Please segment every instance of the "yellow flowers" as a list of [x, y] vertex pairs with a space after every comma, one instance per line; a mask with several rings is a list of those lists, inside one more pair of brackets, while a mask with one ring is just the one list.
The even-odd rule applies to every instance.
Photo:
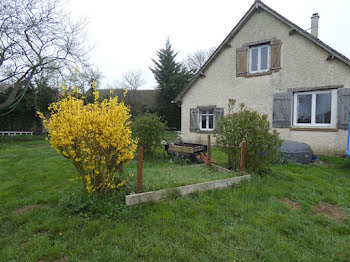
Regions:
[[126, 96], [128, 92], [128, 88], [126, 87], [124, 92], [123, 93], [124, 98]]
[[96, 84], [94, 81], [93, 85], [94, 103], [88, 104], [84, 104], [83, 100], [78, 98], [77, 91], [70, 92], [64, 87], [65, 96], [57, 102], [53, 103], [49, 106], [50, 118], [46, 119], [42, 113], [38, 112], [38, 116], [42, 119], [45, 126], [48, 131], [48, 136], [50, 143], [56, 150], [56, 151], [72, 161], [80, 174], [84, 187], [89, 194], [96, 192], [101, 193], [105, 193], [125, 185], [131, 177], [125, 177], [121, 171], [123, 166], [133, 159], [136, 148], [136, 142], [131, 138], [130, 119], [129, 109], [125, 106], [123, 102], [119, 103], [117, 97], [112, 97], [101, 102], [97, 101], [99, 97], [99, 93], [95, 88]]

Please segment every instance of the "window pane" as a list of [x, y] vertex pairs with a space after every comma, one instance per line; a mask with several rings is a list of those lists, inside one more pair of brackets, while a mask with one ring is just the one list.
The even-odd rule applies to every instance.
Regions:
[[213, 114], [214, 112], [213, 108], [212, 110], [208, 110], [208, 114]]
[[257, 71], [258, 69], [258, 50], [257, 48], [253, 48], [250, 53], [251, 55], [251, 71]]
[[311, 123], [311, 111], [312, 99], [312, 95], [310, 94], [306, 95], [298, 95], [297, 98], [297, 123]]
[[316, 94], [316, 123], [325, 123], [330, 124], [331, 122], [331, 93], [325, 93], [323, 94]]
[[206, 116], [201, 116], [201, 128], [204, 129], [206, 128]]
[[209, 129], [213, 129], [214, 118], [212, 114], [210, 117], [209, 115]]
[[267, 70], [268, 68], [268, 46], [265, 46], [261, 48], [261, 68], [259, 69], [263, 70]]
[[206, 110], [200, 110], [200, 114], [206, 114]]

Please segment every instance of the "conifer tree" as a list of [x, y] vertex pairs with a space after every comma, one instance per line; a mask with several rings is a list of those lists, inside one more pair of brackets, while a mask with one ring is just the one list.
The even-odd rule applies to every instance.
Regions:
[[168, 126], [172, 128], [180, 128], [180, 107], [176, 104], [171, 103], [176, 97], [183, 89], [188, 83], [192, 75], [186, 68], [185, 66], [180, 63], [177, 63], [175, 59], [177, 54], [172, 48], [169, 39], [167, 39], [165, 47], [157, 51], [158, 60], [152, 59], [154, 64], [154, 68], [150, 68], [153, 73], [158, 85], [157, 87], [159, 91], [157, 95], [157, 105], [159, 114], [163, 119], [167, 121]]

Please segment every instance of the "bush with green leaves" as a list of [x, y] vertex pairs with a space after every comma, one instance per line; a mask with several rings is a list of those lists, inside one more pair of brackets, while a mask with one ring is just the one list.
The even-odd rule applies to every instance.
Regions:
[[132, 132], [133, 137], [138, 139], [138, 145], [143, 147], [145, 156], [154, 156], [156, 149], [161, 146], [161, 141], [164, 139], [165, 133], [167, 129], [166, 124], [162, 122], [161, 118], [155, 114], [145, 113], [145, 114], [138, 116], [133, 122], [131, 126]]
[[279, 133], [275, 130], [270, 130], [270, 123], [267, 119], [267, 115], [248, 109], [242, 102], [239, 106], [239, 110], [234, 112], [235, 100], [230, 99], [229, 106], [229, 113], [221, 118], [217, 124], [216, 129], [216, 144], [227, 154], [230, 167], [235, 170], [239, 168], [241, 156], [241, 149], [240, 145], [242, 141], [246, 141], [245, 161], [247, 169], [257, 173], [261, 173], [267, 170], [269, 166], [269, 164], [276, 160], [282, 141], [279, 137]]

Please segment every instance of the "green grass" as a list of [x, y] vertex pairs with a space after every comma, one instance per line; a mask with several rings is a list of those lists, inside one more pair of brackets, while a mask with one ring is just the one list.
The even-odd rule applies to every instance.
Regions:
[[[59, 155], [44, 140], [20, 139], [20, 141], [0, 140], [0, 261], [36, 261], [43, 259], [50, 261], [55, 259], [64, 258], [68, 261], [350, 261], [350, 218], [341, 223], [335, 222], [313, 212], [313, 206], [323, 201], [338, 205], [350, 217], [350, 168], [345, 165], [345, 160], [340, 158], [323, 158], [330, 167], [292, 165], [273, 166], [271, 175], [261, 177], [253, 175], [251, 182], [228, 189], [196, 194], [183, 198], [174, 196], [166, 201], [130, 207], [124, 206], [124, 196], [130, 191], [125, 188], [107, 197], [88, 197], [82, 193], [79, 181], [68, 181], [77, 175], [71, 163]], [[219, 173], [200, 167], [182, 165], [171, 163], [167, 160], [146, 160], [144, 164], [144, 190], [152, 190], [226, 177], [227, 173]], [[17, 216], [13, 211], [31, 204], [42, 204], [42, 208]], [[295, 210], [278, 201], [279, 197], [287, 197], [301, 204], [300, 210]], [[214, 148], [213, 156], [219, 164], [225, 165], [225, 154]], [[127, 169], [128, 172], [136, 172], [136, 163], [132, 162]], [[135, 187], [135, 179], [130, 184], [131, 189]]]

